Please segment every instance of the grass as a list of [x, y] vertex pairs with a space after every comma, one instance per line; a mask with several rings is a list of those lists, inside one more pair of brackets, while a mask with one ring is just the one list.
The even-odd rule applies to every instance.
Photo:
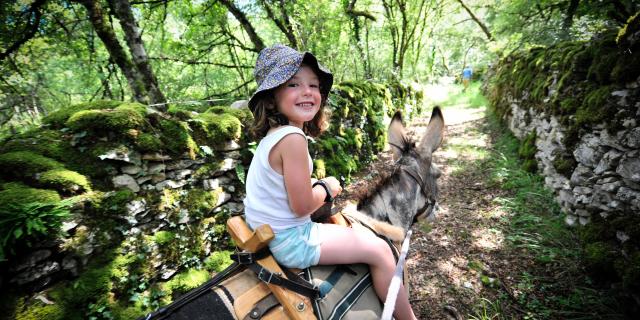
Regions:
[[605, 291], [594, 288], [582, 268], [579, 243], [572, 229], [566, 226], [561, 212], [551, 191], [545, 188], [543, 177], [522, 170], [518, 153], [519, 141], [499, 123], [495, 116], [489, 112], [487, 128], [483, 129], [494, 134], [493, 149], [485, 158], [484, 165], [490, 172], [489, 185], [502, 190], [501, 195], [493, 200], [503, 210], [508, 213], [503, 225], [507, 248], [511, 254], [528, 263], [522, 263], [522, 272], [515, 277], [516, 283], [511, 285], [512, 295], [506, 295], [503, 287], [497, 294], [497, 299], [488, 299], [483, 297], [474, 309], [474, 313], [468, 316], [472, 319], [508, 319], [503, 310], [508, 305], [519, 314], [518, 318], [529, 319], [621, 319], [625, 317], [617, 312], [616, 303]]

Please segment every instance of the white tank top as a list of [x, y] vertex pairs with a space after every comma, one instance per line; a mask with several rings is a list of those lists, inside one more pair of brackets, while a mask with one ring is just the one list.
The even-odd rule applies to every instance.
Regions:
[[[269, 163], [269, 154], [272, 148], [283, 138], [289, 134], [300, 134], [306, 137], [302, 130], [294, 126], [287, 125], [265, 136], [260, 142], [253, 157], [246, 179], [246, 196], [244, 200], [246, 220], [252, 229], [254, 229], [263, 224], [269, 224], [275, 233], [293, 227], [304, 224], [310, 221], [310, 216], [299, 217], [290, 208], [284, 181], [284, 177], [273, 169]], [[313, 172], [313, 162], [308, 155], [310, 172]]]

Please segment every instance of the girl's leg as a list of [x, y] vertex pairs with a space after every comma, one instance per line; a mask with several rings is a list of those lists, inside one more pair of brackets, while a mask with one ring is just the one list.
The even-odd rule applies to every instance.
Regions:
[[[370, 267], [375, 290], [381, 301], [385, 301], [387, 293], [395, 268], [395, 260], [392, 252], [387, 243], [366, 229], [350, 228], [338, 225], [324, 224], [322, 227], [322, 235], [323, 241], [321, 245], [320, 265], [336, 264], [367, 263]], [[410, 306], [406, 290], [402, 284], [396, 302], [394, 313], [395, 319], [416, 319]]]

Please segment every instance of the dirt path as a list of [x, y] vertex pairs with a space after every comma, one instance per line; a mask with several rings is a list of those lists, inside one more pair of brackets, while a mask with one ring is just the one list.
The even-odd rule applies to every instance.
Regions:
[[[408, 267], [411, 278], [411, 300], [417, 315], [423, 319], [447, 319], [453, 307], [464, 316], [472, 312], [472, 307], [477, 304], [483, 286], [478, 267], [497, 263], [496, 254], [501, 245], [502, 235], [494, 230], [492, 220], [500, 216], [498, 209], [491, 201], [497, 190], [487, 190], [485, 183], [487, 179], [486, 174], [478, 165], [478, 159], [483, 153], [467, 152], [476, 149], [480, 151], [491, 147], [489, 137], [481, 131], [484, 121], [484, 110], [445, 109], [444, 114], [447, 125], [446, 137], [442, 146], [434, 155], [433, 159], [444, 173], [439, 181], [440, 193], [439, 198], [440, 208], [437, 220], [432, 223], [414, 226], [414, 235], [412, 242]], [[411, 124], [413, 131], [420, 137], [427, 122], [421, 118]]]

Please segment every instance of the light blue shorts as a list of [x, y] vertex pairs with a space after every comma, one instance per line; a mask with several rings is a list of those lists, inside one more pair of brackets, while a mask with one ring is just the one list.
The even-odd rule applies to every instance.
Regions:
[[313, 265], [317, 265], [319, 261], [321, 252], [320, 247], [322, 240], [320, 236], [320, 225], [311, 221], [306, 224], [286, 229], [275, 234], [275, 238], [269, 243], [269, 247], [275, 259], [282, 265], [289, 268], [296, 268], [303, 269]]

